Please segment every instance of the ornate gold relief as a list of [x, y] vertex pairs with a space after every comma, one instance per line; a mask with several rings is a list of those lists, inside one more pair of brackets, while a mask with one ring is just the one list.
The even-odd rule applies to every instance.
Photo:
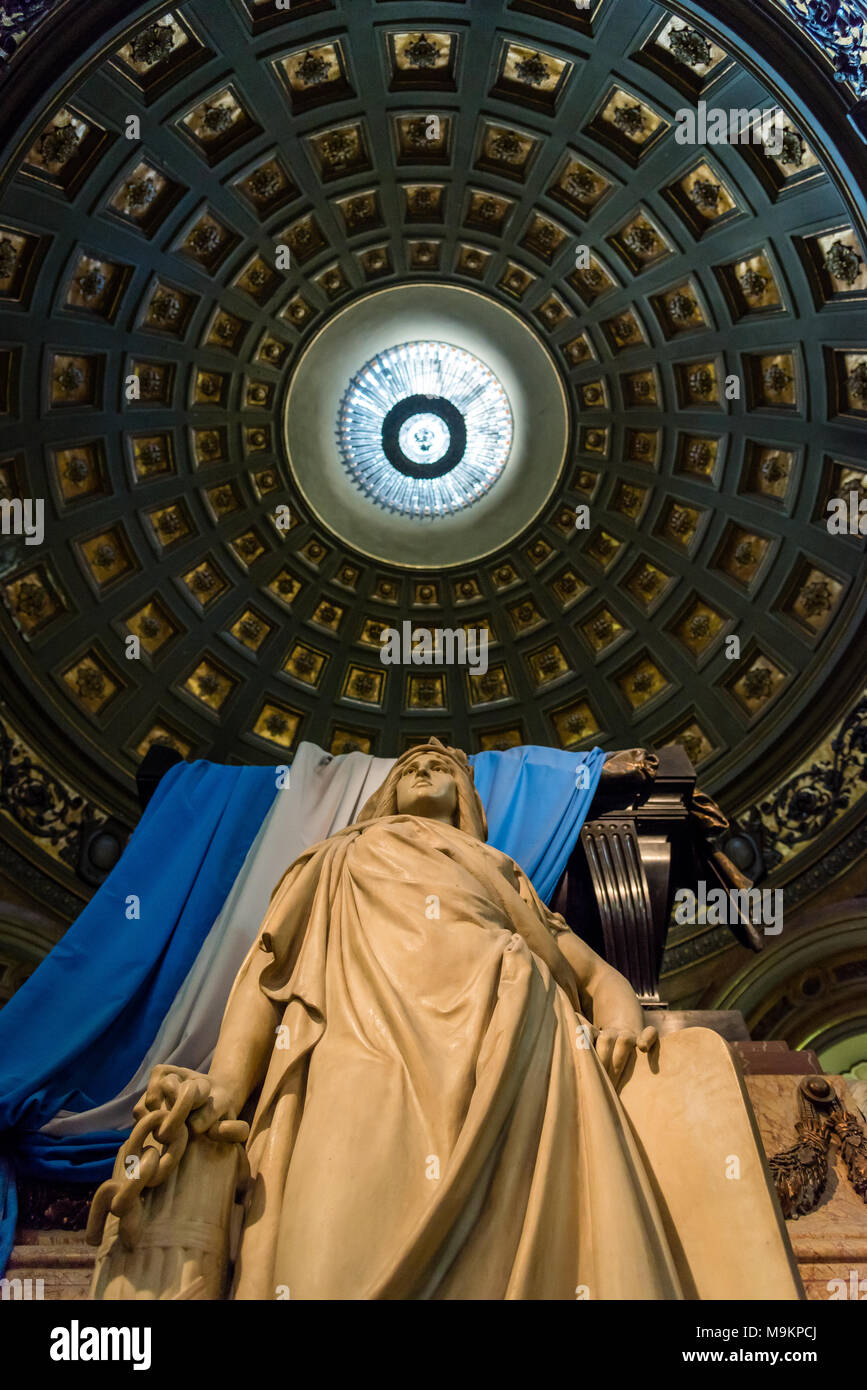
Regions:
[[195, 700], [215, 714], [220, 713], [239, 683], [223, 666], [209, 655], [200, 660], [182, 683], [182, 689]]
[[569, 154], [563, 164], [555, 182], [548, 190], [549, 196], [560, 202], [583, 218], [590, 216], [613, 190], [614, 186], [610, 179], [582, 158]]
[[643, 327], [635, 311], [630, 308], [610, 319], [603, 321], [601, 326], [612, 351], [616, 354], [639, 347], [646, 346], [647, 340]]
[[435, 580], [427, 579], [412, 583], [413, 593], [412, 602], [414, 606], [420, 606], [424, 607], [439, 606], [441, 600], [439, 583]]
[[513, 41], [505, 40], [502, 44], [499, 58], [497, 75], [491, 95], [519, 101], [553, 114], [556, 110], [573, 70], [573, 64], [547, 51], [541, 51]]
[[132, 749], [137, 762], [142, 760], [153, 745], [158, 745], [172, 748], [180, 754], [182, 758], [187, 758], [193, 750], [193, 743], [180, 735], [164, 721], [160, 720], [151, 726], [142, 739]]
[[298, 553], [300, 558], [313, 568], [318, 570], [330, 553], [329, 548], [316, 537], [312, 537], [306, 542]]
[[867, 348], [844, 351], [825, 348], [825, 355], [830, 387], [831, 402], [830, 413], [837, 415], [854, 417], [863, 420], [867, 413]]
[[614, 86], [603, 100], [596, 113], [586, 129], [587, 133], [618, 153], [634, 167], [659, 141], [669, 128], [669, 123], [648, 102], [623, 88]]
[[[587, 497], [592, 497], [597, 487], [601, 475], [581, 465], [574, 474], [571, 485], [574, 491]], [[596, 436], [594, 441], [588, 436], [587, 440], [582, 441], [582, 446], [585, 450], [592, 449], [597, 452], [601, 453], [605, 452], [605, 435], [603, 431], [590, 431], [589, 435]]]
[[646, 467], [655, 469], [660, 461], [662, 433], [659, 429], [635, 428], [630, 428], [625, 431], [624, 448], [624, 456], [627, 461]]
[[100, 591], [107, 589], [139, 568], [121, 525], [117, 525], [75, 544], [85, 570], [92, 584]]
[[284, 606], [289, 609], [302, 590], [302, 582], [284, 566], [267, 585], [266, 592]]
[[288, 358], [291, 351], [290, 343], [267, 331], [260, 341], [255, 354], [257, 362], [277, 370], [281, 369]]
[[178, 128], [210, 165], [215, 164], [259, 133], [260, 129], [231, 85], [227, 85], [200, 102], [179, 121]]
[[3, 583], [2, 591], [5, 604], [20, 635], [28, 641], [48, 627], [67, 611], [67, 603], [60, 588], [46, 565], [40, 564], [31, 569], [20, 572]]
[[236, 560], [244, 569], [249, 570], [266, 552], [266, 548], [260, 536], [254, 528], [249, 528], [228, 543], [228, 548]]
[[660, 389], [656, 369], [648, 368], [622, 375], [620, 381], [624, 402], [627, 408], [658, 408], [660, 404]]
[[180, 633], [181, 629], [159, 597], [155, 595], [124, 620], [123, 627], [126, 632], [139, 638], [142, 652], [148, 657], [153, 659]]
[[294, 746], [301, 722], [303, 716], [275, 699], [266, 699], [254, 723], [251, 731], [254, 736], [283, 750], [290, 750]]
[[385, 692], [386, 678], [384, 670], [365, 667], [350, 661], [346, 670], [340, 692], [341, 698], [357, 701], [370, 705], [382, 706]]
[[743, 359], [748, 397], [750, 408], [794, 412], [800, 411], [799, 367], [792, 351], [783, 351], [758, 354], [745, 354]]
[[681, 409], [724, 409], [723, 388], [725, 375], [721, 362], [716, 359], [702, 359], [697, 361], [675, 364], [675, 375], [679, 405]]
[[600, 731], [600, 726], [587, 699], [579, 699], [553, 712], [550, 718], [561, 746], [566, 749], [575, 748], [593, 739]]
[[325, 294], [329, 300], [334, 300], [349, 291], [351, 287], [340, 262], [336, 262], [315, 276], [315, 282]]
[[306, 685], [316, 688], [320, 683], [329, 659], [327, 654], [305, 643], [295, 642], [285, 660], [282, 668], [284, 672]]
[[170, 12], [149, 23], [117, 51], [111, 61], [111, 66], [133, 85], [145, 102], [151, 102], [193, 69], [211, 56], [182, 15]]
[[444, 710], [447, 706], [446, 679], [443, 673], [425, 673], [420, 675], [407, 675], [404, 699], [404, 707], [410, 711], [423, 709], [428, 710]]
[[204, 490], [203, 495], [214, 520], [219, 522], [241, 509], [244, 504], [235, 482], [230, 480], [213, 486]]
[[304, 328], [320, 312], [302, 294], [294, 294], [281, 311], [281, 316], [294, 327], [299, 330]]
[[408, 241], [409, 263], [411, 269], [428, 271], [440, 269], [441, 242], [426, 241]]
[[182, 575], [182, 581], [187, 595], [202, 612], [209, 607], [230, 587], [228, 581], [213, 561], [208, 558], [198, 563]]
[[785, 590], [780, 609], [811, 637], [815, 637], [827, 628], [837, 609], [845, 589], [844, 583], [806, 560], [798, 561], [795, 572]]
[[709, 230], [724, 224], [743, 214], [724, 177], [708, 160], [703, 159], [686, 174], [664, 190], [664, 194], [696, 237], [700, 238]]
[[458, 39], [457, 33], [438, 30], [414, 30], [386, 33], [387, 55], [390, 72], [390, 91], [417, 89], [451, 91], [456, 89], [456, 74]]
[[358, 752], [369, 754], [373, 751], [375, 735], [371, 732], [342, 726], [334, 726], [328, 750], [335, 756]]
[[176, 472], [171, 437], [166, 434], [144, 434], [125, 437], [130, 458], [135, 482], [149, 481], [151, 478]]
[[101, 401], [105, 362], [102, 355], [58, 351], [50, 354], [49, 359], [50, 382], [49, 387], [49, 404], [51, 409], [63, 409], [77, 407], [98, 407]]
[[335, 582], [341, 586], [352, 592], [356, 592], [361, 575], [361, 570], [355, 565], [349, 562], [344, 562], [340, 567], [335, 577]]
[[256, 304], [261, 305], [268, 301], [282, 282], [282, 277], [258, 254], [250, 259], [233, 281], [233, 287], [250, 297]]
[[404, 220], [409, 223], [421, 222], [423, 223], [442, 222], [444, 216], [445, 184], [415, 183], [402, 186], [405, 203]]
[[30, 294], [38, 263], [48, 244], [48, 240], [10, 226], [0, 224], [0, 301], [14, 302], [25, 306], [29, 304]]
[[486, 120], [483, 124], [479, 139], [475, 168], [505, 176], [521, 182], [525, 180], [540, 146], [540, 139], [526, 131]]
[[49, 456], [55, 481], [55, 488], [64, 506], [106, 495], [110, 490], [107, 479], [101, 445], [95, 441], [49, 449]]
[[350, 237], [361, 233], [379, 229], [384, 226], [378, 190], [372, 189], [335, 200], [334, 205], [342, 220], [346, 235]]
[[714, 567], [721, 570], [738, 585], [747, 588], [752, 586], [762, 570], [771, 545], [769, 539], [729, 522], [713, 561]]
[[660, 747], [682, 746], [694, 767], [698, 768], [716, 751], [714, 743], [696, 719], [692, 718], [685, 724], [680, 726], [670, 735], [660, 742]]
[[66, 309], [96, 316], [110, 322], [114, 320], [122, 296], [131, 274], [131, 268], [98, 256], [84, 253], [78, 256], [65, 291], [64, 305]]
[[484, 248], [464, 243], [461, 243], [458, 248], [455, 266], [457, 273], [479, 280], [484, 278], [492, 257], [492, 252]]
[[372, 597], [376, 601], [393, 606], [398, 605], [400, 598], [400, 585], [395, 579], [385, 576], [377, 576]]
[[611, 504], [614, 510], [631, 522], [635, 523], [643, 513], [650, 494], [650, 489], [628, 482], [620, 481], [617, 485]]
[[575, 531], [575, 510], [569, 506], [561, 506], [549, 519], [551, 526], [568, 539], [573, 538]]
[[497, 285], [518, 301], [522, 300], [531, 286], [537, 278], [515, 263], [510, 261], [502, 273]]
[[269, 216], [290, 201], [299, 196], [300, 191], [278, 152], [274, 153], [235, 180], [234, 187], [247, 206], [251, 207], [260, 220]]
[[273, 66], [289, 98], [293, 112], [302, 112], [322, 103], [343, 99], [355, 95], [347, 77], [345, 57], [341, 40], [337, 38], [297, 50], [275, 61]]
[[670, 682], [653, 659], [646, 653], [617, 676], [616, 681], [629, 706], [636, 711], [670, 688]]
[[208, 209], [198, 215], [191, 225], [187, 227], [175, 244], [175, 249], [178, 253], [211, 271], [216, 270], [239, 243], [240, 238]]
[[496, 566], [489, 574], [497, 592], [505, 591], [520, 581], [520, 576], [511, 561], [504, 561]]
[[548, 586], [552, 592], [560, 608], [565, 611], [572, 607], [576, 603], [588, 592], [589, 587], [581, 577], [571, 568], [566, 568], [556, 578], [548, 581]]
[[310, 212], [303, 215], [295, 220], [280, 233], [280, 239], [288, 245], [293, 263], [303, 264], [329, 244], [314, 214]]
[[533, 310], [534, 315], [544, 326], [549, 332], [558, 329], [572, 316], [572, 312], [558, 295], [552, 292], [544, 299], [538, 307]]
[[682, 434], [678, 440], [674, 472], [703, 480], [712, 480], [719, 471], [722, 458], [722, 440], [718, 437], [704, 435]]
[[345, 616], [346, 611], [343, 606], [324, 597], [317, 605], [311, 617], [310, 622], [335, 634], [339, 632]]
[[143, 514], [148, 526], [151, 541], [158, 553], [163, 553], [188, 538], [194, 531], [187, 509], [183, 502], [174, 502], [151, 509]]
[[506, 224], [515, 205], [514, 201], [486, 190], [470, 189], [468, 208], [463, 219], [466, 226], [486, 231], [493, 235], [500, 235], [504, 232]]
[[712, 327], [702, 302], [699, 291], [694, 281], [689, 280], [680, 283], [665, 291], [651, 297], [651, 303], [666, 339]]
[[570, 674], [571, 668], [559, 642], [554, 641], [524, 656], [535, 685], [538, 688], [560, 680]]
[[44, 128], [24, 158], [22, 173], [64, 193], [71, 199], [112, 138], [93, 118], [70, 106], [63, 106]]
[[607, 383], [605, 379], [599, 379], [586, 383], [581, 383], [576, 387], [582, 409], [586, 411], [604, 409], [608, 409]]
[[534, 570], [541, 568], [555, 552], [553, 547], [542, 535], [536, 535], [529, 545], [525, 547], [523, 552], [530, 564]]
[[452, 582], [452, 595], [454, 603], [459, 606], [474, 601], [482, 596], [482, 591], [477, 576], [466, 575]]
[[589, 267], [575, 269], [566, 277], [567, 281], [578, 293], [584, 303], [589, 306], [617, 288], [617, 283], [612, 273], [601, 263], [597, 257], [591, 254]]
[[467, 672], [466, 677], [469, 705], [473, 708], [497, 703], [514, 697], [507, 670], [503, 665], [493, 665], [482, 675]]
[[515, 634], [521, 636], [533, 631], [542, 626], [546, 620], [538, 608], [534, 599], [528, 596], [506, 606], [506, 611]]
[[148, 161], [140, 160], [130, 168], [110, 197], [108, 209], [111, 214], [147, 237], [152, 237], [186, 190]]
[[644, 209], [640, 209], [629, 217], [607, 240], [636, 275], [674, 254], [673, 249], [657, 224]]
[[544, 215], [534, 211], [519, 243], [524, 248], [537, 256], [548, 264], [552, 263], [569, 236], [565, 228]]
[[740, 485], [740, 491], [781, 503], [786, 496], [795, 475], [796, 455], [794, 451], [769, 445], [748, 442], [745, 452], [745, 462]]
[[669, 589], [673, 581], [673, 577], [645, 556], [641, 556], [622, 583], [622, 586], [643, 609], [650, 610]]
[[512, 747], [522, 746], [525, 740], [523, 730], [520, 725], [509, 725], [480, 732], [478, 736], [478, 751], [504, 751]]
[[656, 528], [657, 532], [673, 545], [685, 551], [692, 549], [697, 539], [701, 522], [706, 513], [699, 507], [690, 505], [679, 500], [672, 499], [667, 502]]
[[233, 355], [237, 355], [246, 337], [250, 326], [250, 322], [225, 310], [217, 309], [206, 329], [202, 345], [224, 351]]
[[715, 644], [716, 640], [731, 624], [730, 620], [697, 595], [693, 595], [669, 629], [676, 638], [696, 660], [705, 656]]
[[582, 365], [586, 362], [594, 359], [595, 354], [591, 343], [588, 334], [584, 333], [562, 345], [562, 351], [570, 367], [576, 367]]
[[198, 302], [198, 297], [167, 283], [157, 280], [150, 289], [140, 318], [141, 326], [152, 332], [171, 336], [178, 339], [183, 337], [191, 317]]
[[723, 287], [734, 321], [756, 314], [780, 313], [785, 310], [777, 277], [767, 252], [760, 251], [729, 264], [715, 268], [715, 272]]
[[794, 239], [806, 267], [817, 308], [828, 302], [853, 299], [864, 299], [867, 294], [867, 266], [862, 245], [850, 224], [843, 224], [835, 229], [815, 236]]
[[362, 121], [355, 121], [331, 127], [305, 139], [321, 181], [326, 183], [360, 172], [370, 170], [371, 165]]
[[100, 717], [126, 686], [121, 677], [94, 648], [61, 671], [61, 683], [66, 693], [78, 707], [90, 716]]
[[743, 670], [737, 672], [724, 683], [742, 711], [752, 718], [758, 715], [776, 698], [786, 681], [786, 674], [771, 658], [761, 653], [756, 653], [742, 661]]
[[627, 629], [607, 605], [601, 605], [589, 617], [576, 625], [576, 630], [580, 632], [593, 653], [599, 655], [627, 635]]
[[386, 629], [386, 623], [381, 620], [368, 617], [364, 621], [358, 640], [361, 645], [368, 646], [380, 650], [382, 646], [383, 635]]

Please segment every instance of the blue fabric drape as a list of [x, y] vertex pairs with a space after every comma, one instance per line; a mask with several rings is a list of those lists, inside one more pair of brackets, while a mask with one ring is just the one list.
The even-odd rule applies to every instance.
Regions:
[[470, 758], [474, 771], [475, 782], [486, 811], [490, 843], [515, 860], [530, 879], [542, 900], [547, 903], [553, 894], [586, 818], [607, 755], [598, 748], [586, 753], [571, 753], [539, 745], [478, 754]]
[[136, 1071], [216, 918], [277, 791], [273, 769], [229, 767], [197, 762], [173, 767], [163, 779], [118, 864], [65, 936], [0, 1014], [0, 1269], [4, 1268], [14, 1232], [14, 1165], [18, 1161], [30, 1171], [31, 1163], [61, 1179], [104, 1177], [119, 1138], [103, 1134], [77, 1138], [70, 1146], [34, 1133], [61, 1109], [84, 1111], [113, 1097]]

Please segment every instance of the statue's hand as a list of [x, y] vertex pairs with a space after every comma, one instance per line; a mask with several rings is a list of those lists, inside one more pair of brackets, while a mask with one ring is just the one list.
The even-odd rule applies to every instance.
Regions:
[[603, 782], [626, 779], [636, 783], [650, 782], [656, 777], [659, 761], [657, 755], [639, 747], [633, 749], [621, 750], [608, 757], [602, 768], [601, 778]]
[[160, 1064], [153, 1068], [145, 1092], [134, 1108], [134, 1115], [137, 1120], [150, 1111], [163, 1109], [173, 1111], [177, 1104], [181, 1087], [188, 1082], [196, 1083], [188, 1091], [183, 1106], [190, 1131], [195, 1134], [202, 1134], [223, 1119], [235, 1120], [237, 1116], [236, 1102], [228, 1089], [205, 1074], [170, 1064]]
[[658, 1042], [658, 1033], [654, 1027], [647, 1027], [637, 1034], [627, 1029], [615, 1027], [609, 1027], [596, 1031], [595, 1044], [598, 1057], [613, 1083], [617, 1084], [635, 1050], [647, 1052]]

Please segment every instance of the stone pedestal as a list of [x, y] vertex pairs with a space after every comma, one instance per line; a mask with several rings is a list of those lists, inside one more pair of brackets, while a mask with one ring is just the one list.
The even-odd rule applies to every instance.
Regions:
[[[819, 1300], [852, 1298], [857, 1288], [861, 1300], [867, 1300], [867, 1204], [854, 1192], [836, 1143], [831, 1147], [827, 1188], [813, 1212], [786, 1222], [787, 1232], [797, 1261], [808, 1298]], [[796, 1132], [798, 1075], [748, 1075], [744, 1078], [756, 1116], [764, 1148], [768, 1157], [792, 1146], [797, 1140]], [[847, 1110], [857, 1115], [855, 1103], [842, 1077], [827, 1077]]]
[[84, 1231], [18, 1229], [5, 1276], [8, 1283], [7, 1296], [11, 1299], [58, 1301], [87, 1301], [94, 1267], [95, 1251], [85, 1243]]

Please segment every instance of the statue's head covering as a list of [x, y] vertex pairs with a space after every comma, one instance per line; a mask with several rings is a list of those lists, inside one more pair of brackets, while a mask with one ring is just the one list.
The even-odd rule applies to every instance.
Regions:
[[399, 814], [397, 804], [397, 786], [412, 758], [423, 752], [433, 752], [453, 763], [458, 793], [457, 824], [459, 828], [483, 841], [487, 841], [487, 823], [483, 805], [474, 784], [473, 771], [464, 752], [447, 746], [434, 737], [425, 744], [414, 746], [398, 758], [381, 787], [369, 798], [356, 819], [356, 824], [386, 816]]

